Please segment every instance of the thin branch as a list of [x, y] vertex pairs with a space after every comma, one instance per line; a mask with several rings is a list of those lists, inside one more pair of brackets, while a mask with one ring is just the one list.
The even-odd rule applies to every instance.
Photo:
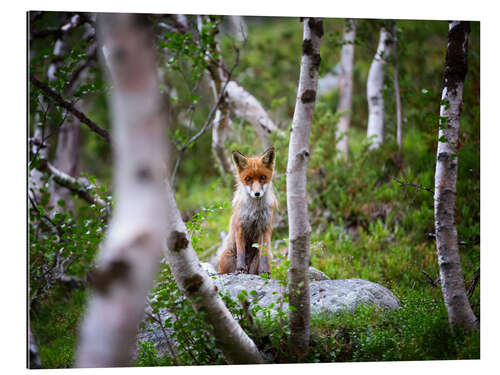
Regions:
[[70, 103], [64, 100], [59, 94], [54, 91], [47, 85], [39, 80], [30, 72], [30, 81], [38, 88], [44, 93], [44, 96], [52, 100], [58, 105], [71, 113], [78, 119], [83, 123], [88, 126], [91, 130], [98, 134], [102, 137], [109, 143], [113, 143], [110, 134], [104, 129], [100, 127], [94, 122], [87, 117], [84, 113], [78, 110]]
[[432, 278], [426, 271], [422, 270], [420, 271], [427, 277], [428, 281], [433, 287], [437, 287], [440, 282], [440, 278], [439, 276], [436, 278]]
[[474, 275], [470, 285], [467, 291], [467, 295], [470, 299], [471, 298], [474, 292], [476, 286], [480, 278], [480, 268], [478, 268]]
[[146, 315], [150, 317], [153, 320], [158, 323], [166, 341], [171, 357], [175, 365], [178, 366], [179, 364], [173, 347], [171, 343], [168, 335], [165, 329], [160, 316], [159, 313], [155, 316], [152, 314], [146, 311]]
[[101, 206], [106, 209], [106, 212], [109, 216], [110, 212], [110, 208], [109, 204], [96, 195], [91, 192], [90, 182], [86, 181], [82, 178], [77, 179], [63, 172], [58, 169], [45, 159], [40, 159], [40, 169], [47, 172], [53, 176], [55, 182], [77, 194], [81, 198], [91, 204], [95, 204]]
[[415, 188], [416, 193], [417, 192], [420, 190], [424, 190], [434, 194], [434, 190], [430, 188], [417, 184], [409, 183], [404, 181], [400, 181], [395, 178], [393, 178], [393, 180], [401, 185], [401, 187], [409, 186]]

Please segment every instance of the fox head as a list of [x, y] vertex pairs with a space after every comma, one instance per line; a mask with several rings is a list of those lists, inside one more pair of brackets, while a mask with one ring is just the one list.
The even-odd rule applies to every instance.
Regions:
[[257, 199], [262, 198], [270, 185], [274, 171], [275, 151], [274, 147], [270, 147], [261, 157], [247, 157], [237, 151], [232, 151], [232, 158], [237, 170], [237, 176], [240, 182], [245, 188], [250, 197]]

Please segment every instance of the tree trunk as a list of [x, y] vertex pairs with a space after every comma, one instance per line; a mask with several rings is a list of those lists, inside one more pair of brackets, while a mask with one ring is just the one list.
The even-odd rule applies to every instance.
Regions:
[[370, 68], [367, 83], [367, 95], [369, 111], [369, 115], [367, 133], [367, 137], [372, 139], [371, 149], [378, 148], [383, 141], [384, 135], [384, 104], [383, 89], [385, 73], [385, 67], [392, 52], [392, 42], [391, 33], [383, 27], [380, 30], [380, 34], [378, 47]]
[[[78, 166], [79, 152], [79, 134], [80, 126], [75, 117], [69, 115], [69, 119], [65, 121], [63, 125], [59, 128], [55, 159], [53, 164], [56, 168], [70, 176], [74, 177], [76, 174]], [[53, 185], [53, 189], [51, 197], [54, 207], [58, 207], [57, 202], [62, 199], [65, 203], [65, 209], [72, 211], [74, 211], [74, 204], [69, 190]]]
[[397, 42], [396, 27], [395, 23], [394, 23], [392, 31], [394, 55], [394, 85], [396, 105], [397, 127], [397, 141], [399, 157], [399, 162], [402, 163], [402, 108], [400, 91], [399, 80], [399, 58]]
[[34, 336], [33, 336], [30, 323], [28, 321], [28, 351], [29, 349], [28, 368], [31, 369], [41, 369], [42, 367], [41, 361], [38, 349], [35, 340]]
[[435, 179], [435, 189], [434, 204], [436, 243], [442, 292], [448, 312], [449, 321], [452, 326], [462, 326], [469, 330], [478, 329], [478, 321], [471, 308], [466, 294], [459, 256], [455, 216], [456, 196], [456, 185], [458, 170], [458, 145], [464, 81], [467, 69], [467, 48], [470, 23], [454, 21], [449, 24], [448, 44], [443, 79], [442, 104], [440, 108], [440, 116], [448, 120], [440, 122]]
[[197, 312], [205, 312], [204, 320], [212, 325], [217, 347], [222, 351], [226, 361], [230, 364], [255, 364], [263, 362], [261, 355], [253, 342], [234, 319], [220, 298], [211, 279], [202, 268], [191, 243], [188, 239], [186, 228], [178, 210], [173, 192], [170, 185], [166, 184], [167, 205], [168, 213], [167, 259], [177, 283], [187, 298], [191, 301]]
[[339, 99], [337, 111], [341, 116], [337, 125], [336, 135], [337, 143], [337, 148], [340, 152], [340, 156], [347, 159], [349, 150], [348, 141], [348, 133], [350, 125], [353, 87], [353, 76], [354, 46], [356, 30], [356, 20], [352, 19], [346, 19], [345, 24], [343, 42], [344, 43], [341, 51], [339, 79]]
[[322, 19], [310, 18], [305, 18], [302, 49], [302, 53], [298, 92], [291, 130], [287, 169], [287, 205], [289, 220], [289, 257], [291, 264], [289, 272], [289, 281], [290, 311], [289, 316], [291, 333], [290, 338], [290, 349], [297, 362], [307, 354], [309, 344], [310, 332], [309, 328], [310, 314], [309, 280], [308, 275], [310, 252], [310, 237], [311, 229], [308, 216], [306, 190], [306, 175], [309, 156], [309, 140], [311, 123], [315, 104], [319, 68], [321, 60], [320, 53], [320, 43], [323, 32]]
[[143, 318], [146, 298], [155, 275], [164, 247], [166, 221], [165, 182], [166, 175], [165, 158], [165, 124], [157, 78], [157, 69], [153, 47], [153, 39], [142, 16], [112, 13], [99, 15], [98, 24], [101, 45], [108, 53], [108, 66], [113, 85], [111, 104], [113, 117], [116, 205], [109, 229], [100, 251], [96, 269], [92, 277], [93, 292], [83, 321], [76, 362], [76, 367], [105, 367], [129, 365], [135, 345], [138, 325]]

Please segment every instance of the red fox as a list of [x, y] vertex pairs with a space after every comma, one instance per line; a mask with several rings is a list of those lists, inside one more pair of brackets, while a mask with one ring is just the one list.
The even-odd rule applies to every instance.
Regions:
[[272, 180], [274, 169], [275, 151], [272, 146], [260, 157], [246, 157], [237, 151], [233, 151], [232, 158], [237, 170], [237, 188], [233, 200], [233, 214], [230, 220], [229, 232], [224, 244], [225, 249], [221, 256], [218, 267], [218, 273], [244, 273], [257, 274], [270, 273], [270, 246], [272, 230], [273, 213], [277, 205], [277, 201], [272, 186]]

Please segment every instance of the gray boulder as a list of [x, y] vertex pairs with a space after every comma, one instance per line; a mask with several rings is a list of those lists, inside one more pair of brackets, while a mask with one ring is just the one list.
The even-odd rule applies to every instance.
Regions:
[[[344, 311], [353, 311], [358, 305], [374, 306], [382, 310], [391, 310], [400, 307], [400, 302], [391, 291], [379, 284], [365, 280], [359, 279], [331, 280], [323, 273], [311, 267], [310, 274], [310, 290], [311, 314], [332, 314]], [[281, 293], [285, 292], [284, 287], [276, 280], [263, 278], [257, 275], [239, 274], [216, 274], [214, 268], [209, 264], [202, 262], [202, 266], [212, 278], [214, 283], [222, 294], [228, 294], [233, 299], [237, 300], [238, 296], [243, 290], [249, 294], [250, 309], [257, 304], [269, 312], [272, 317], [279, 311]], [[138, 341], [147, 341], [152, 340], [160, 355], [168, 354], [168, 346], [163, 333], [158, 324], [147, 323], [145, 328], [138, 333]], [[174, 348], [177, 344], [173, 338], [173, 331], [167, 330], [167, 335], [171, 338], [170, 343]], [[171, 317], [167, 311], [160, 311], [162, 320]], [[281, 304], [282, 311], [288, 312], [288, 304]], [[256, 314], [262, 316], [262, 310]]]

